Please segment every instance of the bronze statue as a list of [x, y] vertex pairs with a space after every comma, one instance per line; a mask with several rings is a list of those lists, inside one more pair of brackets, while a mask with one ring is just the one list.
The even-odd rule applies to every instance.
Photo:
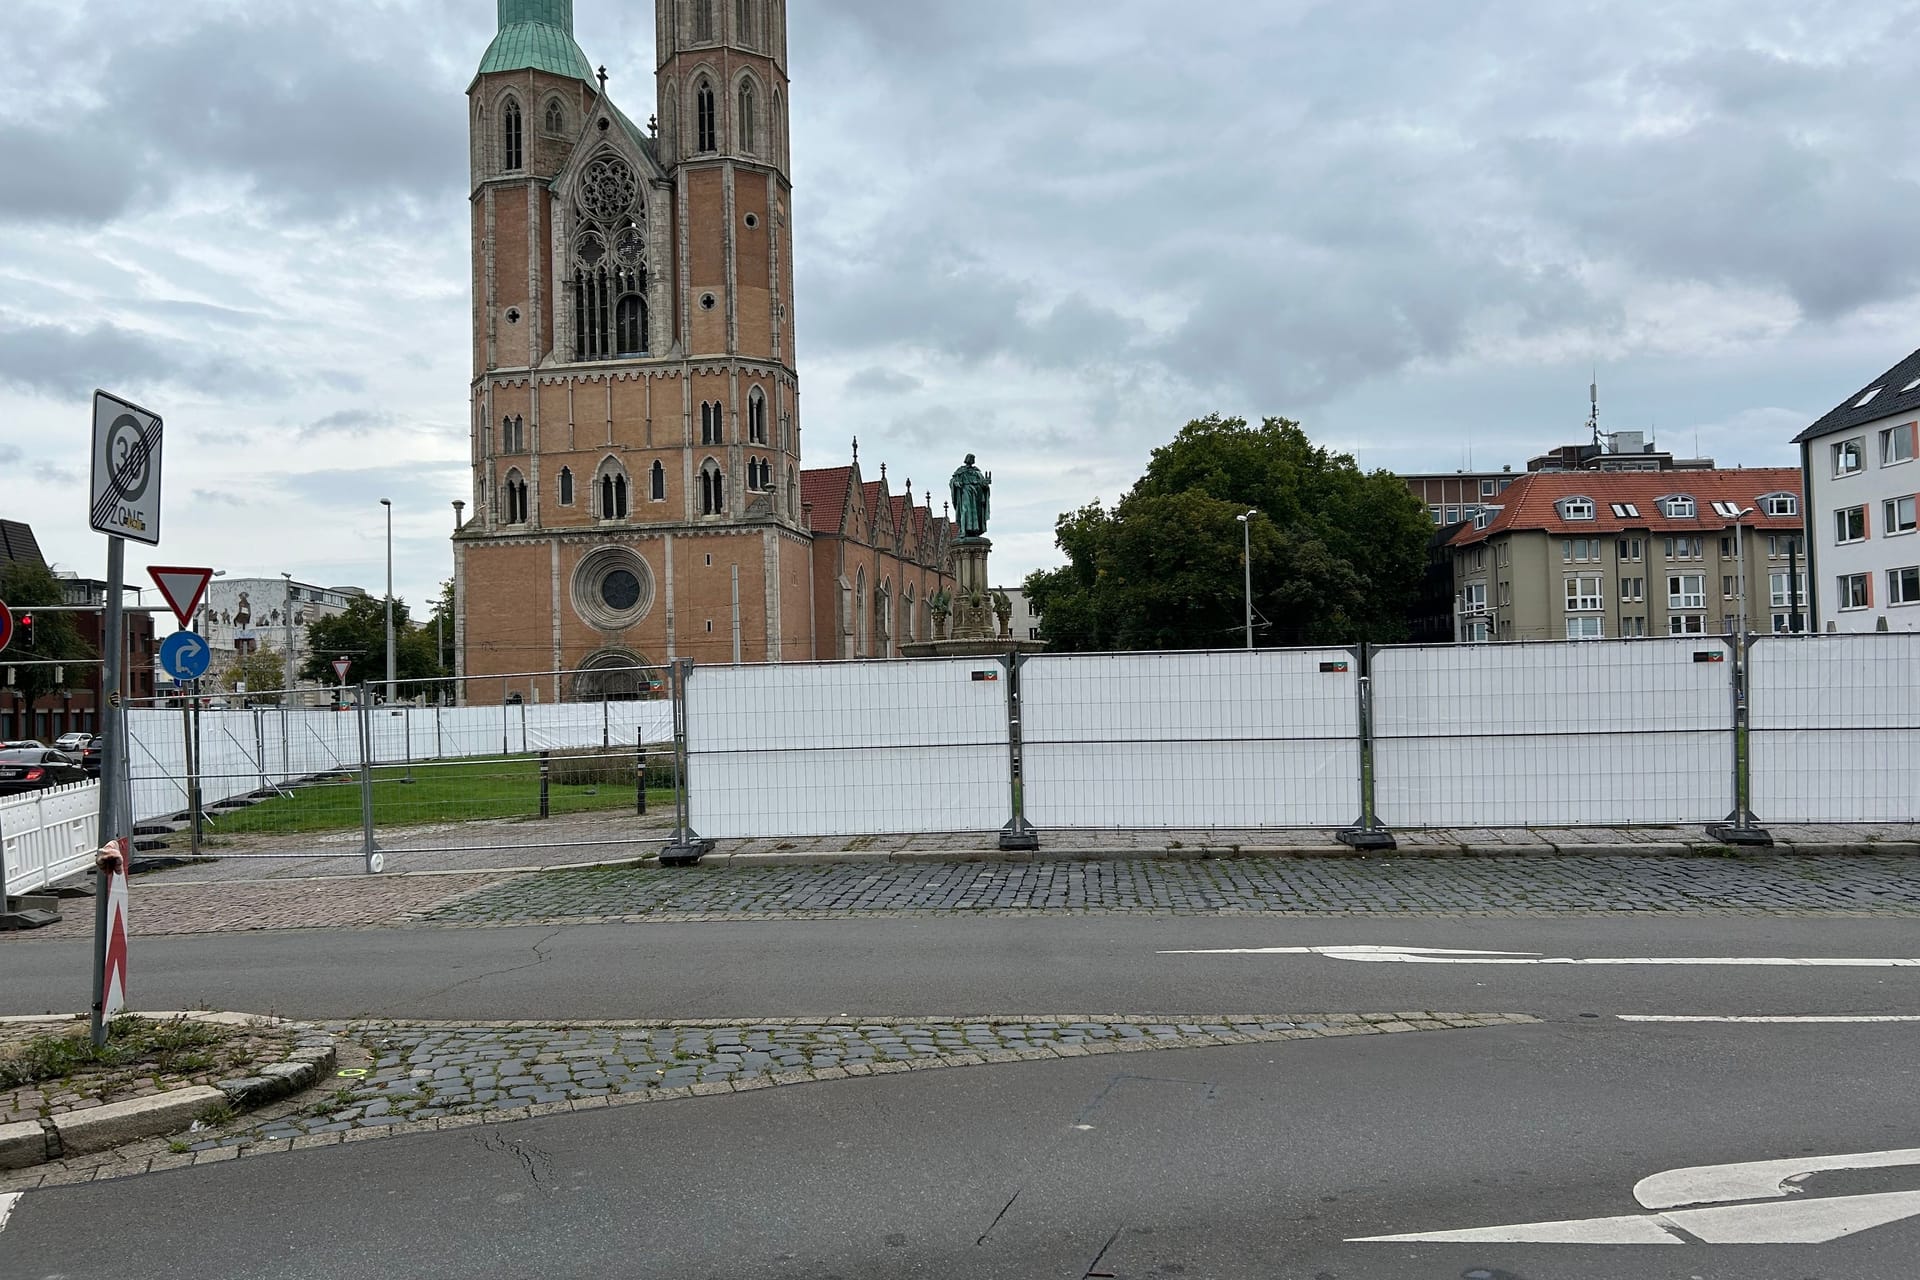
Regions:
[[956, 470], [950, 481], [950, 493], [959, 535], [964, 538], [977, 538], [985, 535], [990, 514], [991, 473], [983, 473], [975, 464], [975, 455], [969, 452], [962, 467]]

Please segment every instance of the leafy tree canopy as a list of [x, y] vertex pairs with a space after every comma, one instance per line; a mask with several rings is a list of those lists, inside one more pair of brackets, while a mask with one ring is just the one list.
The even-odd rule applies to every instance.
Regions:
[[[1061, 650], [1235, 648], [1244, 636], [1243, 536], [1250, 549], [1257, 641], [1261, 646], [1402, 640], [1424, 569], [1431, 524], [1425, 507], [1389, 472], [1362, 473], [1351, 456], [1315, 446], [1293, 420], [1271, 417], [1256, 426], [1215, 415], [1189, 423], [1172, 442], [1155, 450], [1140, 482], [1110, 510], [1097, 502], [1059, 517], [1055, 538], [1068, 564], [1030, 575], [1025, 587], [1053, 648]], [[1243, 535], [1239, 516], [1253, 510]]]
[[[308, 629], [311, 654], [299, 673], [303, 679], [328, 685], [337, 683], [331, 664], [336, 657], [346, 657], [352, 664], [348, 679], [351, 684], [380, 684], [386, 677], [385, 599], [368, 596], [355, 598], [339, 615], [313, 620]], [[415, 627], [405, 601], [394, 599], [396, 678], [401, 684], [397, 694], [404, 699], [424, 691], [405, 683], [436, 679], [445, 674], [438, 663], [432, 626]]]
[[[70, 612], [35, 613], [34, 644], [30, 650], [19, 636], [0, 657], [0, 668], [11, 667], [15, 674], [12, 685], [30, 705], [40, 698], [84, 685], [88, 672], [77, 663], [100, 656], [94, 646], [84, 640]], [[60, 579], [43, 565], [21, 561], [0, 562], [0, 601], [5, 601], [17, 619], [43, 606], [66, 604], [65, 588]], [[24, 665], [31, 660], [71, 661], [76, 665], [61, 668]]]

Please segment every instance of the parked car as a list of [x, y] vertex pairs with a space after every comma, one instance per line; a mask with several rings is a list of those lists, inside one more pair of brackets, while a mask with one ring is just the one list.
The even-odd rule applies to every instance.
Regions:
[[73, 754], [79, 753], [95, 735], [84, 732], [72, 732], [61, 735], [53, 743], [54, 748]]
[[103, 736], [94, 736], [81, 750], [79, 763], [86, 776], [97, 778], [101, 773], [105, 740]]
[[32, 749], [42, 749], [45, 745], [36, 740], [0, 740], [0, 751], [9, 750]]
[[62, 753], [45, 747], [30, 749], [16, 749], [0, 751], [0, 795], [15, 794], [86, 781], [88, 776], [85, 770]]

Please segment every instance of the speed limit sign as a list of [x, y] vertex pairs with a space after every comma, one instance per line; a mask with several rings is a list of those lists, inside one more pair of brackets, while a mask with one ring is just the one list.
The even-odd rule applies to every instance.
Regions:
[[103, 391], [95, 391], [90, 496], [90, 524], [97, 532], [158, 546], [160, 518], [162, 420], [159, 415]]

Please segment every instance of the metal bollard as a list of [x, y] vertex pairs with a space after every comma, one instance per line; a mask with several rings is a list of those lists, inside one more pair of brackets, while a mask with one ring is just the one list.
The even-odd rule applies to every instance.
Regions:
[[637, 729], [636, 734], [636, 810], [638, 815], [643, 816], [647, 814], [646, 773], [647, 761], [644, 740], [644, 729]]
[[551, 771], [550, 752], [543, 750], [540, 754], [540, 767], [539, 772], [540, 780], [539, 817], [546, 820], [550, 815], [550, 783]]

